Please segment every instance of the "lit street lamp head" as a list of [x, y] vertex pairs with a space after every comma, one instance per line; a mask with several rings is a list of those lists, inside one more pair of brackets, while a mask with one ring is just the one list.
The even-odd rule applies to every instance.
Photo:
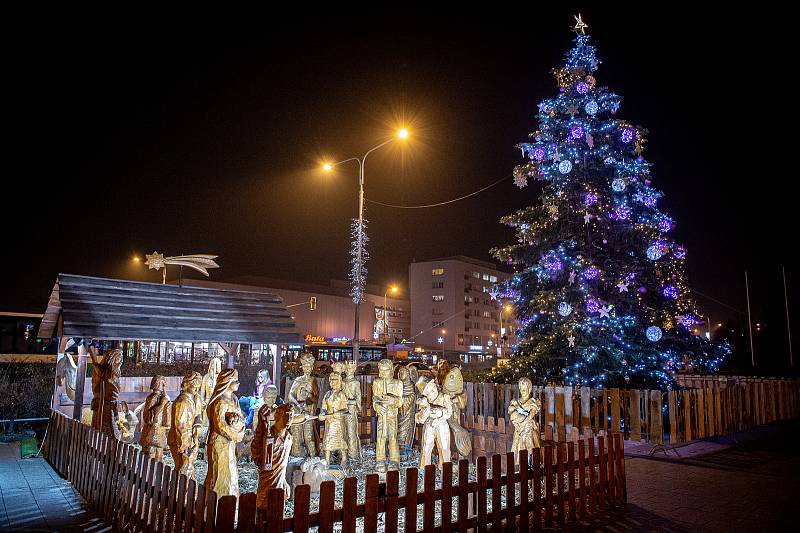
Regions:
[[405, 128], [401, 128], [403, 129], [398, 130], [397, 134], [398, 138], [402, 139], [406, 139], [409, 135], [409, 131]]
[[324, 163], [322, 166], [323, 170], [327, 172], [331, 171], [333, 167], [334, 166], [329, 163]]

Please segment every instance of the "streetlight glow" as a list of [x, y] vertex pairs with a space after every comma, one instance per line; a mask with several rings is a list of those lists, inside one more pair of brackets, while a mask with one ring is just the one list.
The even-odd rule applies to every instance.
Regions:
[[409, 135], [409, 131], [405, 128], [401, 128], [403, 129], [398, 130], [397, 135], [400, 139], [406, 139]]
[[396, 286], [391, 286], [390, 288], [390, 292], [393, 294], [397, 294], [397, 293], [399, 290], [400, 289]]
[[141, 261], [140, 257], [136, 256], [133, 256], [132, 260], [137, 263]]
[[324, 171], [328, 172], [332, 170], [333, 166], [329, 163], [324, 163], [322, 167]]

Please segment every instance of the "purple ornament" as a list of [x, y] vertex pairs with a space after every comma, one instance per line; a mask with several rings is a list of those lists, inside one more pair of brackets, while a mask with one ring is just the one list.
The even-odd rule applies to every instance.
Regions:
[[544, 266], [551, 272], [557, 272], [563, 269], [563, 264], [561, 260], [557, 257], [554, 256], [550, 256], [545, 259]]
[[570, 140], [577, 140], [583, 138], [585, 134], [583, 126], [579, 124], [575, 124], [570, 127], [569, 136]]
[[544, 149], [541, 147], [537, 147], [532, 150], [531, 155], [534, 159], [538, 161], [542, 161], [545, 157], [546, 154]]
[[647, 290], [644, 286], [642, 286], [638, 288], [639, 293], [644, 294], [648, 291]]
[[587, 206], [591, 205], [597, 202], [598, 200], [598, 195], [594, 193], [587, 193], [584, 200], [584, 204]]
[[633, 128], [626, 127], [621, 130], [620, 137], [621, 141], [626, 144], [631, 142], [634, 138], [634, 133], [635, 133]]
[[584, 272], [584, 278], [587, 279], [591, 280], [597, 278], [599, 275], [599, 271], [596, 267], [592, 266], [589, 266]]
[[659, 222], [659, 230], [663, 233], [669, 232], [672, 228], [672, 222], [668, 219], [664, 219]]
[[589, 90], [589, 86], [587, 82], [581, 81], [576, 85], [576, 89], [579, 94], [586, 94]]
[[615, 216], [618, 220], [622, 220], [622, 221], [626, 220], [630, 217], [631, 211], [629, 207], [623, 206], [618, 206], [615, 211]]
[[668, 298], [673, 299], [677, 299], [678, 295], [678, 289], [674, 286], [668, 286], [663, 289], [663, 295]]
[[686, 249], [681, 246], [679, 246], [675, 248], [674, 253], [673, 251], [674, 255], [677, 259], [683, 259], [686, 255]]
[[656, 203], [657, 199], [655, 197], [649, 196], [645, 196], [643, 200], [643, 202], [646, 206], [650, 207], [654, 207]]
[[599, 312], [600, 306], [599, 302], [593, 299], [589, 299], [586, 303], [586, 308], [587, 312], [591, 314]]

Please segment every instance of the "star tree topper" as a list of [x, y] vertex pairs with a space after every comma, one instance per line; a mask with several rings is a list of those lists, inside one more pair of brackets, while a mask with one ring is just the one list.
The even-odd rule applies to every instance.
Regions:
[[580, 13], [574, 16], [576, 23], [573, 29], [576, 33], [580, 33], [581, 35], [585, 35], [585, 30], [588, 29], [588, 25], [583, 21]]

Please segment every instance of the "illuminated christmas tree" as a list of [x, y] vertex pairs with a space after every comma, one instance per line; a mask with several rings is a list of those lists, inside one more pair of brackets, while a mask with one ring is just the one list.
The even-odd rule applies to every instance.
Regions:
[[730, 350], [727, 345], [713, 344], [691, 332], [699, 321], [684, 272], [687, 250], [670, 237], [676, 223], [657, 206], [662, 193], [652, 186], [651, 166], [642, 155], [648, 131], [619, 117], [621, 96], [598, 84], [595, 75], [600, 62], [578, 15], [575, 42], [562, 67], [553, 71], [559, 87], [558, 96], [539, 103], [538, 129], [530, 135], [530, 141], [519, 145], [526, 162], [514, 169], [514, 184], [523, 189], [530, 178], [545, 181], [540, 203], [503, 218], [502, 222], [515, 229], [518, 243], [492, 251], [498, 259], [514, 266], [515, 274], [499, 291], [498, 298], [513, 304], [520, 325], [516, 350], [510, 366], [496, 375], [499, 380], [510, 380], [525, 374], [539, 381], [596, 386], [670, 386], [676, 370], [690, 366], [697, 371], [714, 371]]

